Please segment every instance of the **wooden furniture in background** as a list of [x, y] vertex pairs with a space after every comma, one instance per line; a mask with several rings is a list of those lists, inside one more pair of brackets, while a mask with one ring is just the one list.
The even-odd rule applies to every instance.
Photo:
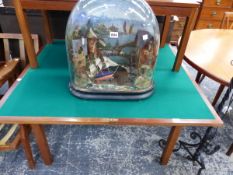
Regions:
[[[27, 63], [26, 58], [24, 43], [23, 39], [21, 34], [0, 33], [0, 39], [3, 39], [4, 47], [5, 61], [1, 62], [0, 71], [0, 87], [7, 82], [9, 87], [12, 85], [18, 76], [20, 72], [20, 70], [19, 66], [21, 66], [21, 70], [24, 69]], [[18, 148], [20, 144], [22, 144], [24, 148], [25, 154], [27, 158], [30, 169], [35, 167], [35, 162], [32, 156], [29, 139], [30, 130], [29, 126], [24, 125], [20, 125], [20, 126], [16, 124], [10, 125], [0, 124], [0, 132], [2, 132], [6, 133], [0, 140], [0, 151], [7, 151], [14, 150]], [[17, 58], [12, 58], [10, 48], [10, 40], [18, 40], [19, 49], [19, 53], [21, 55]], [[33, 34], [32, 37], [35, 51], [38, 52], [39, 48], [39, 46], [38, 35]]]
[[224, 15], [223, 19], [221, 23], [221, 28], [224, 29], [233, 29], [233, 11], [231, 12], [225, 12]]
[[[0, 62], [0, 87], [5, 83], [8, 81], [10, 87], [12, 85], [16, 78], [19, 74], [19, 64], [20, 64], [22, 71], [26, 65], [26, 55], [23, 38], [21, 34], [14, 34], [4, 33], [0, 33], [0, 39], [3, 39], [4, 47], [5, 62]], [[15, 58], [12, 58], [11, 52], [10, 49], [10, 40], [18, 40], [19, 46], [19, 57]], [[39, 48], [39, 46], [38, 35], [33, 34], [32, 37], [34, 48], [36, 53], [38, 52]]]
[[[171, 16], [174, 15], [185, 17], [187, 17], [183, 34], [179, 49], [178, 50], [177, 57], [173, 66], [173, 71], [179, 71], [183, 58], [185, 50], [189, 37], [191, 31], [194, 27], [198, 13], [199, 3], [196, 2], [196, 0], [189, 0], [188, 2], [185, 0], [146, 0], [156, 14], [157, 15], [165, 16], [165, 22], [161, 39], [161, 46], [163, 47], [166, 41], [170, 23]], [[19, 22], [20, 28], [24, 38], [27, 51], [29, 58], [31, 68], [35, 68], [39, 65], [36, 59], [36, 55], [32, 46], [32, 42], [30, 37], [30, 33], [28, 23], [24, 11], [25, 9], [29, 9], [42, 10], [44, 20], [46, 37], [48, 42], [51, 42], [52, 37], [48, 19], [46, 11], [51, 10], [70, 11], [74, 6], [78, 0], [62, 0], [58, 1], [52, 0], [14, 0], [13, 3], [15, 7], [17, 17]]]
[[[221, 26], [220, 24], [221, 29], [232, 29], [233, 27], [233, 12], [224, 12], [223, 19], [222, 17]], [[202, 82], [205, 77], [205, 74], [201, 74], [203, 73], [197, 69], [197, 72], [196, 81], [199, 85]], [[216, 95], [214, 99], [212, 104], [215, 105], [217, 102], [221, 94], [224, 89], [224, 85], [220, 86]]]
[[[221, 29], [233, 29], [233, 12], [224, 12], [224, 15], [220, 25]], [[196, 82], [199, 84], [202, 82], [205, 77], [205, 75], [204, 75], [200, 72], [197, 70]], [[217, 101], [221, 94], [222, 93], [220, 93], [215, 100]], [[219, 89], [219, 92], [221, 92], [223, 87], [221, 87], [221, 89]]]
[[[214, 106], [219, 98], [225, 86], [229, 86], [230, 81], [233, 76], [233, 48], [232, 50], [233, 42], [233, 30], [213, 29], [204, 29], [198, 30], [192, 32], [189, 40], [187, 48], [185, 54], [185, 61], [198, 71], [200, 74], [208, 77], [221, 84], [216, 95], [212, 103]], [[199, 82], [199, 75], [196, 79], [197, 82]]]
[[197, 29], [212, 28], [220, 28], [221, 22], [222, 18], [223, 20], [224, 12], [233, 11], [233, 1], [231, 0], [203, 0], [200, 12], [198, 18], [195, 28]]

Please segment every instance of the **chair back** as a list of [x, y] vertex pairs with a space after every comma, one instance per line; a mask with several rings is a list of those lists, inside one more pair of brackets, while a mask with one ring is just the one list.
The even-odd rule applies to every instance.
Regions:
[[[3, 33], [0, 33], [0, 39], [3, 39], [4, 53], [5, 57], [5, 61], [9, 61], [13, 59], [12, 56], [10, 48], [10, 40], [18, 40], [19, 52], [19, 56], [22, 68], [23, 66], [24, 68], [27, 62], [26, 59], [26, 54], [25, 50], [24, 41], [22, 35], [22, 34]], [[37, 53], [39, 50], [39, 43], [38, 36], [39, 35], [33, 34], [31, 35], [33, 40], [35, 52]]]
[[233, 12], [226, 12], [225, 11], [224, 16], [221, 23], [221, 28], [224, 29], [233, 29]]

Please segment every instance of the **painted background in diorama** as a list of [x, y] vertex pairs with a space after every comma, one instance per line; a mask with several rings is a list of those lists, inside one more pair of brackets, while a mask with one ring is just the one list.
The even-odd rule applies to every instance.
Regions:
[[68, 52], [71, 63], [72, 76], [73, 84], [77, 89], [102, 90], [102, 89], [112, 91], [126, 91], [147, 89], [152, 87], [153, 68], [156, 60], [158, 45], [158, 39], [155, 38], [155, 31], [154, 26], [148, 26], [151, 24], [145, 24], [137, 20], [129, 20], [121, 18], [111, 18], [105, 15], [97, 16], [90, 16], [83, 12], [73, 20], [67, 30], [67, 34], [68, 48], [72, 48]]

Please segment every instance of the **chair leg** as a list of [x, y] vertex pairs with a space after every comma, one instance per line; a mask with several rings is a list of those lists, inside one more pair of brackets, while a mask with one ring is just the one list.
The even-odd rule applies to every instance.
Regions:
[[200, 84], [203, 80], [205, 77], [205, 75], [201, 74], [198, 70], [196, 77], [196, 79], [195, 80], [197, 84]]
[[197, 84], [199, 84], [199, 81], [202, 74], [198, 71], [196, 77], [195, 81], [196, 81]]
[[28, 161], [29, 168], [33, 169], [34, 167], [35, 169], [35, 163], [32, 152], [29, 139], [30, 129], [28, 125], [20, 125], [20, 132], [21, 138], [21, 142], [23, 146], [26, 157]]
[[224, 85], [220, 84], [219, 88], [216, 94], [212, 103], [213, 106], [215, 106], [224, 89], [226, 87]]
[[233, 152], [233, 144], [232, 144], [226, 154], [226, 155], [230, 156]]

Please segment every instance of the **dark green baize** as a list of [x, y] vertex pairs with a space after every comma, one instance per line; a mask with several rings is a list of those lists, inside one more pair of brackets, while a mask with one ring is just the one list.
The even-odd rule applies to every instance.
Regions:
[[179, 72], [172, 72], [171, 70], [175, 57], [168, 45], [164, 48], [160, 49], [154, 76], [155, 84], [155, 90], [153, 95], [149, 98], [144, 100], [130, 101], [96, 100], [88, 100], [80, 99], [71, 95], [68, 87], [69, 79], [67, 63], [67, 58], [65, 44], [63, 41], [58, 41], [46, 46], [38, 57], [40, 67], [37, 69], [30, 69], [13, 92], [12, 94], [0, 110], [0, 116], [10, 116], [55, 117], [80, 117], [84, 118], [88, 117], [95, 118], [133, 118], [176, 119], [214, 119], [214, 117], [185, 72], [182, 68]]

